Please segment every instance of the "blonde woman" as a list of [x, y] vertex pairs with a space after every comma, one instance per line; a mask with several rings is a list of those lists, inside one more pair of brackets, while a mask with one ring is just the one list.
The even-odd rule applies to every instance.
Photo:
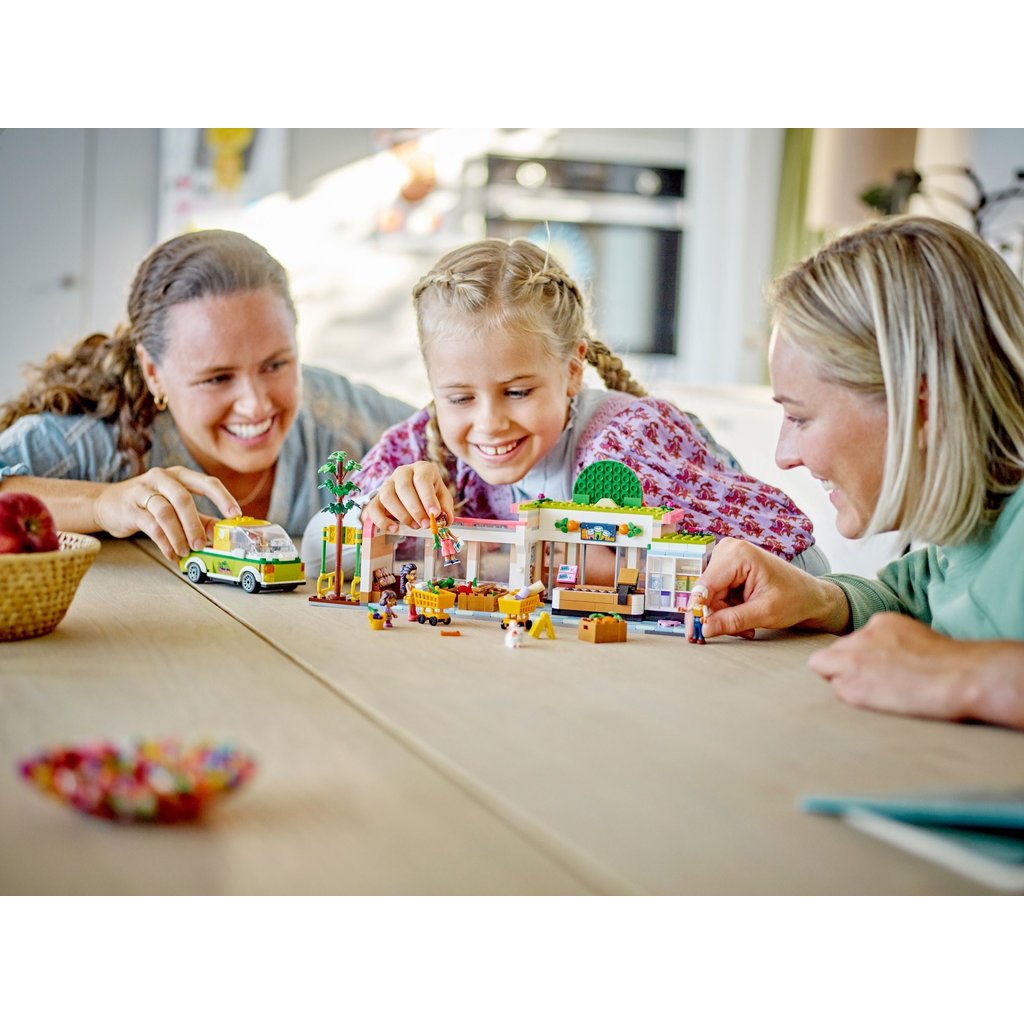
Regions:
[[171, 239], [152, 251], [138, 269], [128, 300], [128, 321], [111, 335], [93, 334], [66, 355], [54, 354], [38, 369], [24, 394], [0, 408], [0, 489], [33, 492], [49, 505], [60, 528], [87, 533], [105, 531], [120, 538], [140, 531], [151, 537], [169, 559], [201, 546], [215, 513], [269, 518], [297, 534], [322, 503], [317, 468], [328, 453], [341, 448], [358, 457], [391, 425], [410, 413], [410, 406], [332, 373], [299, 365], [295, 337], [296, 316], [284, 269], [267, 251], [241, 233], [205, 230]]
[[769, 293], [774, 325], [770, 357], [773, 391], [785, 414], [775, 457], [781, 468], [805, 467], [826, 486], [843, 536], [858, 537], [892, 528], [925, 546], [886, 566], [874, 581], [840, 574], [814, 579], [740, 541], [723, 541], [701, 579], [711, 594], [703, 635], [752, 635], [755, 627], [812, 629], [851, 635], [812, 657], [810, 666], [831, 681], [841, 699], [882, 710], [951, 719], [975, 718], [1024, 728], [1024, 584], [1024, 289], [997, 254], [976, 237], [943, 221], [910, 217], [888, 219], [836, 239], [776, 282]]

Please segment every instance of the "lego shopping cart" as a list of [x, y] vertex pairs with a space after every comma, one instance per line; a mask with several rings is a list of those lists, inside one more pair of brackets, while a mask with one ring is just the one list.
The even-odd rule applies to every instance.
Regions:
[[541, 600], [541, 593], [533, 592], [521, 597], [514, 592], [510, 592], [498, 599], [498, 610], [504, 615], [500, 626], [503, 630], [508, 628], [513, 620], [528, 630], [532, 627], [531, 613], [537, 609]]
[[413, 587], [408, 589], [406, 595], [406, 603], [417, 610], [417, 621], [421, 624], [428, 622], [431, 626], [435, 626], [439, 623], [446, 625], [451, 624], [451, 617], [446, 611], [456, 603], [457, 595], [451, 591], [429, 584], [420, 587]]

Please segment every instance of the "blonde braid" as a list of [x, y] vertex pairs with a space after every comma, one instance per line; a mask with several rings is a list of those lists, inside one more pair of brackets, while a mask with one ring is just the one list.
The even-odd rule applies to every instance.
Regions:
[[556, 266], [550, 266], [546, 265], [528, 277], [523, 283], [523, 288], [530, 288], [550, 284], [567, 291], [571, 297], [569, 301], [573, 301], [579, 306], [581, 310], [585, 308], [585, 300], [583, 294], [574, 280]]
[[647, 392], [632, 376], [624, 366], [620, 358], [615, 355], [604, 342], [588, 337], [586, 357], [587, 362], [595, 368], [603, 381], [609, 389], [628, 393], [638, 397], [645, 397]]
[[465, 273], [447, 269], [427, 274], [418, 281], [413, 290], [414, 304], [426, 290], [432, 287], [443, 289], [448, 293], [448, 302], [461, 307], [471, 308], [485, 300], [485, 293], [478, 279]]

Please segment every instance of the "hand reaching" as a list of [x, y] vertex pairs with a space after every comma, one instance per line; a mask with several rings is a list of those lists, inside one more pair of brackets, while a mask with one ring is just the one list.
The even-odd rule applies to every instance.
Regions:
[[865, 627], [812, 655], [808, 665], [830, 683], [841, 700], [859, 706], [892, 713], [953, 720], [972, 718], [1024, 729], [1024, 644], [1019, 641], [977, 641], [955, 640], [937, 633], [914, 619], [895, 613], [874, 614]]
[[362, 519], [372, 521], [381, 532], [394, 532], [398, 523], [409, 527], [426, 529], [430, 526], [430, 514], [446, 513], [449, 522], [454, 521], [454, 503], [450, 492], [443, 481], [438, 467], [432, 462], [420, 461], [396, 469], [364, 508]]
[[215, 518], [201, 514], [196, 507], [193, 495], [202, 495], [212, 500], [226, 518], [241, 515], [241, 508], [220, 480], [179, 466], [151, 469], [142, 474], [119, 483], [103, 486], [94, 499], [94, 517], [98, 527], [116, 537], [126, 537], [140, 531], [150, 537], [168, 559], [174, 560], [185, 555], [191, 550], [204, 546]]
[[707, 586], [709, 597], [703, 627], [704, 636], [735, 635], [752, 638], [755, 628], [783, 629], [795, 626], [839, 633], [848, 628], [850, 615], [848, 603], [842, 589], [829, 581], [813, 577], [778, 557], [745, 541], [724, 538], [716, 545], [707, 569], [697, 581]]

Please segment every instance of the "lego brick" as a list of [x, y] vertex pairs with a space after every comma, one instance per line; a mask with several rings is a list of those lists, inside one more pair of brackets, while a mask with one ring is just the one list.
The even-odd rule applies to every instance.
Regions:
[[497, 594], [487, 595], [459, 594], [458, 599], [458, 608], [461, 610], [491, 612], [497, 611], [498, 607], [498, 598]]
[[618, 606], [617, 595], [613, 592], [600, 592], [587, 590], [581, 591], [563, 589], [559, 590], [559, 608], [570, 610], [612, 611]]
[[601, 618], [587, 618], [580, 621], [578, 631], [579, 640], [595, 643], [618, 642], [627, 642], [627, 625], [624, 621], [608, 616]]

